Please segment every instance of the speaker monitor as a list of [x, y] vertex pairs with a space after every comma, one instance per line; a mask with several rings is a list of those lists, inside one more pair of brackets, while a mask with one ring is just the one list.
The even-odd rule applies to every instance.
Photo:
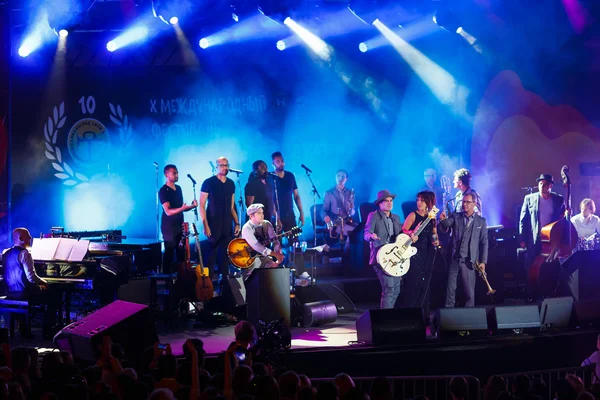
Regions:
[[141, 356], [146, 348], [152, 346], [158, 339], [151, 313], [149, 306], [117, 300], [112, 303], [81, 319], [65, 327], [54, 336], [54, 343], [59, 349], [69, 351], [75, 359], [83, 360], [96, 361], [100, 355], [100, 349], [104, 336], [110, 336], [113, 343], [122, 345], [127, 359], [134, 361], [136, 357]]
[[543, 301], [540, 311], [540, 319], [541, 329], [545, 331], [550, 330], [556, 330], [568, 327], [572, 314], [574, 301], [572, 297], [559, 297], [557, 298], [548, 298]]
[[289, 269], [285, 268], [259, 268], [254, 270], [245, 283], [246, 288], [247, 320], [258, 326], [259, 320], [268, 323], [284, 318], [285, 324], [291, 327], [290, 299], [290, 282]]
[[489, 326], [495, 333], [500, 334], [515, 333], [519, 334], [522, 333], [535, 334], [540, 332], [540, 315], [538, 305], [524, 305], [522, 306], [497, 306], [490, 310], [489, 317]]
[[438, 338], [445, 339], [453, 337], [480, 337], [487, 336], [488, 332], [487, 314], [485, 308], [443, 308], [436, 311], [434, 315], [433, 326], [435, 333]]
[[593, 300], [579, 301], [575, 302], [575, 310], [577, 317], [578, 325], [581, 327], [586, 327], [591, 325], [595, 326], [600, 325], [600, 299], [591, 299]]
[[334, 303], [337, 310], [337, 314], [343, 314], [355, 312], [356, 307], [347, 295], [337, 286], [330, 284], [319, 284], [305, 287], [297, 287], [295, 295], [301, 304], [311, 303], [321, 301], [328, 300]]
[[368, 344], [385, 345], [395, 345], [411, 343], [421, 343], [425, 341], [426, 337], [426, 330], [421, 308], [397, 308], [393, 309], [375, 309], [366, 311], [356, 322], [357, 340]]
[[302, 308], [302, 327], [313, 327], [335, 322], [337, 318], [337, 310], [335, 305], [330, 299], [316, 302], [304, 304]]

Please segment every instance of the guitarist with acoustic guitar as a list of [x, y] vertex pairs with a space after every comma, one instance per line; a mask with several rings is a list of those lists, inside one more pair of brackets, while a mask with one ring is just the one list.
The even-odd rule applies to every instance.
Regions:
[[249, 219], [244, 225], [241, 232], [242, 237], [259, 255], [251, 266], [242, 270], [245, 279], [250, 275], [253, 269], [258, 268], [274, 268], [279, 266], [285, 258], [281, 252], [281, 243], [277, 240], [273, 242], [273, 250], [262, 244], [277, 236], [272, 225], [269, 221], [265, 219], [263, 204], [255, 203], [247, 207], [247, 214]]

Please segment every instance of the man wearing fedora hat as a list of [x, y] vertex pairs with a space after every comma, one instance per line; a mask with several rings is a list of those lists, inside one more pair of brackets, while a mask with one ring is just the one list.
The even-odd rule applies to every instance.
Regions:
[[562, 196], [551, 191], [554, 183], [552, 175], [548, 174], [541, 174], [536, 180], [538, 184], [538, 188], [539, 192], [526, 195], [521, 208], [519, 224], [520, 248], [526, 249], [525, 260], [527, 269], [541, 250], [540, 232], [543, 227], [553, 222], [558, 220], [564, 215], [565, 209], [564, 201]]
[[401, 285], [401, 278], [387, 275], [382, 268], [377, 262], [377, 252], [382, 246], [395, 240], [397, 236], [402, 232], [402, 226], [398, 215], [391, 213], [393, 206], [393, 201], [396, 195], [391, 193], [387, 190], [382, 190], [378, 192], [377, 199], [373, 202], [380, 208], [369, 214], [367, 220], [365, 227], [364, 239], [370, 243], [370, 254], [369, 263], [374, 269], [380, 281], [382, 290], [380, 306], [382, 309], [387, 308], [394, 308], [396, 300], [400, 293]]

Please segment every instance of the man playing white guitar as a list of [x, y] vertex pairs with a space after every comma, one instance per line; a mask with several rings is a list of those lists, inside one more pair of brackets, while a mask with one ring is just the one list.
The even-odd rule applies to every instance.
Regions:
[[284, 257], [281, 251], [281, 245], [279, 241], [274, 241], [274, 251], [262, 244], [277, 236], [271, 223], [265, 219], [263, 208], [263, 204], [255, 203], [247, 207], [247, 214], [250, 218], [244, 225], [241, 231], [241, 236], [254, 250], [260, 254], [249, 268], [243, 270], [243, 274], [245, 279], [249, 276], [254, 268], [271, 268], [276, 267], [283, 261]]
[[392, 276], [385, 273], [377, 260], [377, 254], [380, 248], [386, 244], [392, 242], [402, 231], [402, 227], [399, 216], [391, 213], [393, 206], [393, 199], [397, 196], [386, 190], [381, 190], [378, 194], [377, 198], [374, 202], [380, 209], [370, 213], [365, 224], [364, 239], [370, 243], [370, 254], [369, 263], [374, 269], [379, 278], [382, 290], [380, 306], [382, 309], [387, 308], [394, 308], [397, 298], [400, 294], [401, 282], [401, 276]]

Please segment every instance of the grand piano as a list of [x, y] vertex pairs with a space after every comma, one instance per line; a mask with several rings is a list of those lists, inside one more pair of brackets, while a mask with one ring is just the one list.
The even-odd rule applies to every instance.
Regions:
[[84, 258], [80, 261], [48, 260], [34, 258], [34, 263], [37, 274], [49, 283], [51, 290], [55, 290], [65, 293], [60, 314], [65, 316], [67, 325], [70, 322], [71, 300], [73, 292], [85, 292], [102, 305], [108, 304], [116, 299], [118, 288], [129, 283], [129, 279], [137, 275], [144, 275], [157, 269], [161, 262], [161, 242], [153, 239], [128, 239], [118, 230], [71, 232], [66, 232], [61, 228], [52, 228], [51, 234], [44, 235], [44, 238], [57, 238], [84, 239], [90, 241]]

